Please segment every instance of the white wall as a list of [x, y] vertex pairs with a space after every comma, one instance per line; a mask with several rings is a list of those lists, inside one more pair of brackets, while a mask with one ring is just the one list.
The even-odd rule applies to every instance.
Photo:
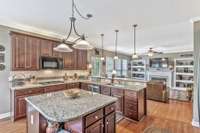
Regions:
[[0, 28], [0, 44], [4, 46], [5, 46], [5, 51], [6, 49], [5, 56], [5, 61], [6, 69], [4, 71], [0, 71], [0, 114], [2, 114], [6, 113], [10, 111], [10, 91], [9, 87], [8, 80], [10, 69], [10, 39], [8, 30], [4, 29], [5, 28]]

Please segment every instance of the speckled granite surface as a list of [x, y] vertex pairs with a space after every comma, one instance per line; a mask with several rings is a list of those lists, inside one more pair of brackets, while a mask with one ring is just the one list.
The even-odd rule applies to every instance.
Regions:
[[63, 93], [66, 91], [62, 91], [51, 93], [40, 95], [28, 97], [26, 99], [27, 102], [31, 105], [47, 119], [54, 122], [66, 122], [80, 117], [88, 114], [107, 105], [116, 101], [117, 101], [117, 98], [107, 96], [98, 94], [96, 93], [92, 94], [91, 92], [80, 90], [80, 97], [73, 99]]
[[71, 81], [66, 81], [62, 83], [50, 84], [46, 85], [38, 84], [27, 84], [22, 86], [10, 87], [12, 91], [13, 90], [19, 90], [32, 88], [36, 88], [49, 86], [61, 84], [75, 83], [80, 82], [92, 84], [107, 86], [112, 88], [121, 89], [126, 89], [131, 90], [138, 91], [142, 89], [146, 88], [146, 83], [136, 82], [134, 82], [134, 83], [130, 85], [126, 84], [109, 84], [105, 82], [99, 82], [87, 80], [73, 80]]

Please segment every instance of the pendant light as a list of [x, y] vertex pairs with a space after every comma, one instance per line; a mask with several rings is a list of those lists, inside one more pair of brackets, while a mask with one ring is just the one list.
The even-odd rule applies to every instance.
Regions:
[[136, 52], [136, 30], [137, 24], [136, 24], [134, 25], [133, 26], [133, 42], [134, 48], [134, 52], [132, 56], [132, 59], [137, 59], [138, 57], [137, 53]]
[[117, 48], [118, 40], [118, 34], [119, 30], [115, 30], [116, 35], [115, 46], [115, 53], [114, 60], [117, 60], [118, 58]]
[[147, 55], [150, 57], [152, 57], [154, 54], [153, 48], [149, 48]]
[[[73, 44], [73, 48], [77, 49], [86, 50], [92, 49], [93, 47], [88, 41], [87, 42], [84, 34], [80, 34], [77, 32], [75, 22], [76, 22], [75, 13], [76, 13], [83, 19], [87, 20], [91, 18], [93, 16], [90, 14], [85, 15], [87, 16], [83, 16], [75, 4], [74, 0], [72, 0], [72, 16], [70, 18], [70, 29], [66, 39], [64, 39], [63, 43], [59, 45], [62, 45], [62, 47], [58, 45], [59, 46], [55, 48], [56, 51], [61, 49], [60, 48], [60, 47], [65, 49], [67, 52], [67, 49], [69, 50], [68, 51], [72, 51], [70, 50], [68, 49], [69, 47], [68, 48], [67, 47], [66, 43], [70, 43]], [[69, 38], [73, 38], [75, 37], [71, 37], [72, 32], [74, 32], [77, 37], [76, 39], [72, 40]]]
[[54, 51], [61, 52], [71, 52], [74, 51], [70, 48], [69, 47], [69, 46], [64, 43], [64, 40], [63, 43], [62, 43], [56, 47], [53, 48]]
[[101, 59], [100, 57], [101, 61], [104, 61], [105, 60], [104, 55], [104, 44], [103, 46], [104, 42], [104, 34], [101, 34], [101, 45], [102, 43], [101, 48]]

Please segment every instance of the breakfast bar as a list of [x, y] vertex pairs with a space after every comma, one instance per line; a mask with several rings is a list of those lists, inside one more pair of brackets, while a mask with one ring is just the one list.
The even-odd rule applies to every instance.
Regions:
[[57, 133], [61, 132], [90, 133], [115, 133], [115, 103], [118, 99], [116, 98], [96, 93], [78, 89], [72, 89], [70, 90], [60, 91], [56, 92], [48, 93], [40, 95], [32, 96], [25, 98], [27, 102], [27, 133]]

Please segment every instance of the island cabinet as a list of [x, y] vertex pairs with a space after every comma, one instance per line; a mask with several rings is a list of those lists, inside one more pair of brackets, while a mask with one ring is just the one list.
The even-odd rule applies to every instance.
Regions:
[[12, 90], [11, 93], [11, 94], [14, 100], [10, 101], [12, 102], [12, 107], [11, 107], [13, 112], [12, 115], [13, 113], [12, 120], [14, 121], [18, 119], [26, 117], [26, 104], [25, 97], [36, 95], [38, 95], [44, 93], [44, 88], [31, 88], [33, 89], [18, 90], [13, 92]]
[[118, 99], [116, 103], [116, 112], [121, 113], [119, 114], [123, 114], [124, 110], [124, 90], [123, 89], [115, 88], [111, 88], [111, 96], [116, 97]]
[[146, 102], [145, 93], [145, 89], [139, 91], [125, 90], [124, 103], [125, 103], [124, 106], [124, 115], [128, 118], [139, 121], [140, 120], [146, 115]]

